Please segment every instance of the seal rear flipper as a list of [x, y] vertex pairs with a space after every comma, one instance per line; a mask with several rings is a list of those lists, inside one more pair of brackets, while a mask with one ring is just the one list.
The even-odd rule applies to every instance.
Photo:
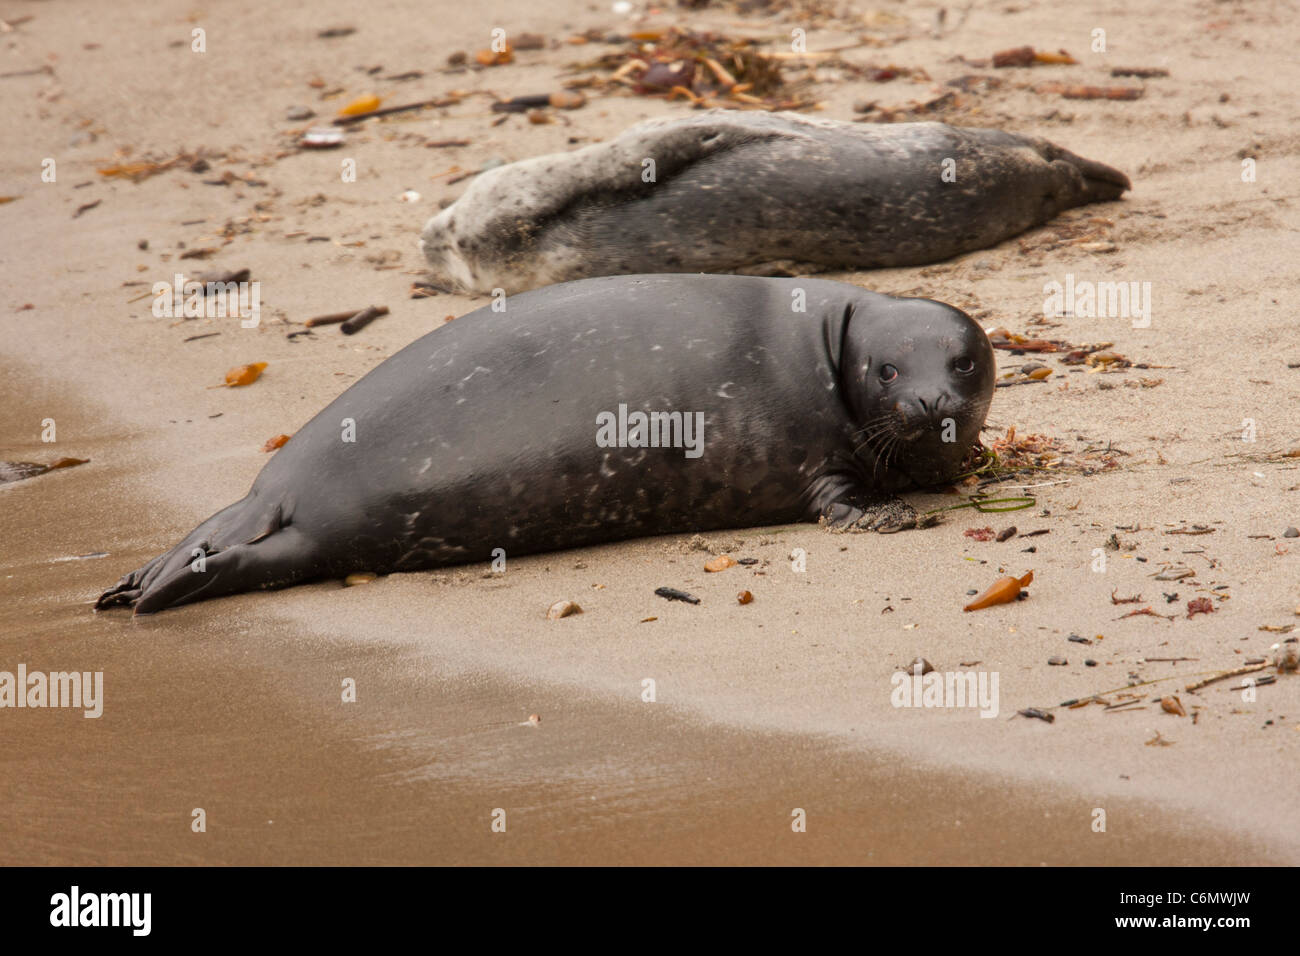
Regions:
[[312, 575], [311, 547], [304, 536], [286, 521], [282, 503], [271, 504], [253, 494], [210, 517], [171, 549], [125, 577], [98, 597], [96, 610], [117, 606], [133, 606], [137, 613], [147, 613], [209, 597], [292, 583]]
[[284, 587], [318, 576], [305, 535], [290, 525], [261, 535], [249, 543], [239, 544], [196, 558], [178, 548], [168, 554], [167, 559], [132, 600], [136, 614], [148, 614], [200, 600], [253, 590]]
[[1044, 156], [1055, 166], [1072, 167], [1072, 175], [1078, 175], [1082, 180], [1080, 204], [1116, 200], [1132, 188], [1129, 178], [1119, 170], [1100, 162], [1087, 159], [1044, 140]]

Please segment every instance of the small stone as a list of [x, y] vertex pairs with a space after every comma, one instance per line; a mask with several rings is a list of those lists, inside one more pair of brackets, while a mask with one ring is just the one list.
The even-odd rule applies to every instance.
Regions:
[[747, 590], [745, 590], [738, 593], [737, 598], [739, 605], [746, 605], [750, 603], [754, 600], [752, 593]]
[[730, 555], [722, 554], [708, 561], [704, 565], [705, 572], [721, 572], [733, 566], [737, 563]]
[[1300, 530], [1293, 526], [1287, 528], [1283, 533], [1283, 537], [1292, 538], [1300, 537]]
[[304, 121], [312, 119], [317, 114], [311, 109], [304, 106], [295, 106], [289, 108], [286, 112], [286, 119], [290, 121]]
[[1086, 667], [1094, 667], [1098, 666], [1098, 662], [1092, 659], [1085, 659], [1084, 663]]
[[367, 573], [354, 573], [345, 577], [344, 582], [345, 587], [350, 587], [368, 583], [375, 580], [377, 575], [373, 573], [365, 572]]
[[1054, 656], [1049, 658], [1047, 663], [1051, 666], [1065, 666], [1069, 663], [1066, 658], [1058, 656]]
[[558, 620], [575, 614], [579, 614], [583, 613], [583, 609], [575, 602], [565, 600], [561, 600], [554, 603], [548, 610], [546, 615], [549, 620]]
[[918, 657], [909, 664], [908, 669], [909, 673], [924, 675], [934, 671], [934, 667], [925, 658]]

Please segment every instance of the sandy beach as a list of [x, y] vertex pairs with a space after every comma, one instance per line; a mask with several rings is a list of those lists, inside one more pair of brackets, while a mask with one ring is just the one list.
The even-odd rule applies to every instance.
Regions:
[[[1267, 668], [1197, 689], [1187, 685], [1273, 656], [1300, 617], [1300, 460], [1300, 343], [1294, 314], [1298, 155], [1291, 88], [1300, 33], [1294, 4], [1141, 3], [1124, 6], [978, 2], [935, 19], [941, 5], [885, 3], [837, 16], [720, 4], [613, 11], [609, 3], [318, 3], [305, 13], [239, 0], [129, 5], [13, 0], [0, 11], [5, 133], [0, 149], [0, 372], [0, 461], [90, 460], [0, 488], [0, 671], [103, 671], [103, 713], [0, 708], [0, 864], [1252, 864], [1300, 862], [1300, 675]], [[938, 527], [892, 535], [834, 535], [812, 525], [657, 538], [511, 560], [505, 575], [479, 565], [229, 597], [147, 617], [91, 610], [96, 595], [244, 493], [267, 459], [266, 440], [293, 432], [358, 378], [417, 337], [488, 303], [485, 297], [410, 294], [425, 274], [416, 242], [422, 224], [485, 166], [602, 141], [642, 118], [690, 113], [690, 103], [592, 84], [582, 109], [548, 111], [548, 123], [491, 111], [492, 99], [554, 91], [601, 70], [571, 68], [628, 46], [566, 39], [676, 26], [788, 46], [792, 28], [806, 29], [808, 51], [844, 50], [784, 67], [814, 116], [852, 121], [865, 101], [918, 118], [1031, 133], [1127, 172], [1135, 187], [1122, 201], [1081, 207], [1002, 245], [931, 266], [825, 275], [875, 291], [938, 298], [1019, 336], [1108, 346], [1121, 362], [1065, 365], [1060, 354], [996, 354], [1004, 372], [1038, 360], [1053, 370], [1047, 381], [997, 389], [984, 439], [1045, 435], [1058, 463], [991, 489], [1035, 504], [1007, 515], [952, 510]], [[246, 269], [260, 285], [261, 319], [156, 317], [147, 292], [175, 275]], [[998, 674], [998, 709], [895, 707], [893, 676], [920, 656], [940, 671]], [[1043, 319], [1047, 283], [1149, 282], [1149, 322], [1083, 313]], [[395, 105], [451, 96], [458, 102], [350, 125], [339, 150], [300, 149], [298, 137], [364, 95]], [[493, 27], [546, 39], [501, 67], [450, 68], [448, 57], [487, 48]], [[391, 311], [353, 337], [328, 327], [301, 335], [305, 318], [374, 304]], [[1026, 600], [963, 614], [970, 591], [1033, 570]], [[999, 69], [976, 63], [1018, 46], [1068, 51], [1078, 63]], [[1063, 98], [1051, 83], [1142, 88], [1134, 100]], [[268, 363], [250, 387], [216, 388], [229, 368]], [[908, 496], [918, 512], [963, 503], [961, 490]], [[185, 158], [136, 182], [104, 168]], [[758, 559], [713, 575], [702, 566], [715, 552]], [[576, 600], [585, 613], [549, 622], [548, 606]], [[664, 585], [700, 596], [695, 607], [655, 596]], [[1168, 76], [1112, 77], [1116, 66], [1167, 70]], [[949, 83], [972, 74], [1000, 81], [967, 90]], [[885, 83], [837, 62], [898, 73]], [[1016, 527], [1006, 541], [965, 533]]]

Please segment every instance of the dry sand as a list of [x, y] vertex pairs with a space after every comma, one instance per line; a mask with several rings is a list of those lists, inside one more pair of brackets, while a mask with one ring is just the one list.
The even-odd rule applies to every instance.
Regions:
[[[305, 104], [327, 119], [348, 99], [375, 91], [400, 104], [468, 88], [506, 96], [558, 89], [564, 64], [614, 50], [601, 44], [524, 52], [508, 67], [441, 73], [449, 53], [486, 47], [492, 26], [559, 38], [590, 28], [631, 29], [607, 4], [320, 3], [303, 13], [252, 2], [104, 6], [73, 1], [9, 4], [6, 18], [34, 17], [0, 36], [0, 73], [51, 64], [53, 74], [0, 78], [6, 105], [0, 171], [3, 276], [0, 460], [92, 459], [90, 465], [0, 487], [0, 668], [104, 670], [105, 716], [6, 709], [0, 772], [0, 863], [515, 862], [1255, 863], [1300, 861], [1300, 677], [1286, 674], [1248, 703], [1234, 680], [1188, 694], [1189, 676], [1266, 655], [1300, 602], [1300, 541], [1280, 536], [1299, 521], [1300, 463], [1277, 455], [1300, 445], [1300, 348], [1294, 324], [1297, 136], [1291, 117], [1299, 27], [1291, 4], [1173, 3], [1114, 6], [978, 3], [954, 30], [931, 36], [936, 5], [883, 5], [857, 24], [668, 9], [636, 23], [710, 25], [735, 35], [782, 36], [805, 24], [813, 51], [869, 33], [891, 42], [844, 53], [849, 62], [923, 67], [937, 85], [967, 73], [998, 74], [1002, 89], [964, 97], [942, 120], [1032, 132], [1130, 173], [1136, 189], [1122, 202], [1076, 210], [1018, 240], [935, 267], [832, 276], [876, 290], [944, 298], [991, 324], [1075, 342], [1109, 341], [1128, 359], [1160, 368], [1097, 375], [1059, 365], [1049, 383], [997, 390], [987, 439], [1008, 428], [1121, 451], [1118, 469], [1033, 489], [1038, 506], [1006, 517], [961, 513], [934, 530], [890, 536], [832, 536], [812, 527], [742, 531], [712, 541], [763, 563], [708, 576], [685, 537], [514, 560], [503, 577], [480, 566], [224, 599], [146, 619], [89, 611], [94, 595], [243, 493], [264, 462], [264, 440], [295, 430], [346, 386], [409, 341], [484, 302], [464, 297], [407, 298], [422, 265], [414, 241], [430, 211], [465, 188], [435, 175], [605, 139], [635, 120], [689, 109], [660, 99], [602, 94], [553, 125], [493, 124], [487, 98], [355, 128], [342, 152], [294, 152], [285, 109]], [[181, 269], [247, 268], [262, 284], [262, 326], [155, 318], [138, 294]], [[890, 675], [920, 654], [942, 671], [974, 668], [1000, 674], [1000, 713], [891, 707]], [[1068, 318], [1041, 329], [1045, 282], [1078, 280], [1151, 282], [1151, 328], [1120, 318]], [[841, 81], [828, 69], [816, 91], [826, 117], [848, 119], [858, 98], [895, 106], [938, 93], [927, 81]], [[96, 174], [127, 147], [133, 160], [201, 149], [224, 154], [206, 174], [177, 168], [137, 184]], [[393, 310], [359, 335], [286, 339], [287, 323], [373, 302]], [[1012, 714], [1124, 686], [1133, 674], [1150, 681], [1135, 712], [1058, 709], [1052, 725]], [[1073, 52], [1080, 65], [992, 71], [957, 62], [1021, 44]], [[968, 589], [1033, 569], [1027, 601], [963, 615]], [[1066, 100], [1028, 87], [1049, 80], [1146, 86], [1136, 102]], [[208, 390], [233, 365], [268, 361], [264, 379], [246, 389]], [[1044, 536], [979, 544], [965, 529], [1012, 524]], [[1111, 79], [1111, 66], [1167, 67], [1168, 79]], [[668, 604], [652, 593], [665, 584], [699, 593], [702, 605]], [[1197, 576], [1172, 584], [1152, 579], [1164, 562], [1185, 562]], [[1150, 698], [1176, 692], [1196, 720], [1165, 714]], [[1053, 241], [1085, 233], [1118, 246], [1111, 254]], [[586, 614], [548, 623], [547, 605], [577, 599]], [[178, 261], [181, 245], [221, 247], [208, 262]], [[1101, 574], [1090, 568], [1112, 533], [1121, 540]], [[1187, 600], [1210, 595], [1215, 612], [1187, 619]], [[203, 185], [228, 170], [266, 184]], [[358, 680], [358, 703], [338, 702], [343, 678]], [[208, 834], [190, 833], [192, 808], [208, 811]], [[508, 835], [489, 833], [493, 809], [507, 810]], [[359, 31], [328, 41], [315, 32], [340, 23]], [[1167, 534], [1187, 522], [1215, 529], [1198, 537]], [[471, 139], [466, 148], [427, 149], [424, 140]], [[57, 420], [58, 444], [40, 442], [43, 418]], [[357, 182], [340, 181], [340, 158], [357, 160]], [[792, 809], [808, 811], [808, 833], [791, 833]], [[1093, 29], [1105, 29], [1109, 53], [1089, 52]], [[1144, 605], [1177, 620], [1119, 616]], [[207, 53], [190, 52], [193, 28], [206, 29]], [[57, 182], [40, 182], [44, 158], [57, 160]], [[1244, 157], [1257, 159], [1257, 182], [1241, 181]], [[934, 508], [956, 499], [924, 494], [913, 503]], [[641, 702], [643, 679], [656, 681], [657, 702]], [[792, 549], [807, 551], [807, 571], [791, 570]], [[1112, 591], [1144, 602], [1112, 606]]]

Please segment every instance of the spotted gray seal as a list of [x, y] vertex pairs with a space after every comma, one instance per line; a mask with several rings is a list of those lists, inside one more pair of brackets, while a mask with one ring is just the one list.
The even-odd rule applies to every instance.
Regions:
[[845, 123], [791, 114], [716, 110], [681, 118], [649, 120], [629, 128], [615, 139], [571, 152], [526, 159], [481, 173], [460, 199], [427, 222], [419, 243], [438, 282], [466, 291], [511, 293], [555, 282], [602, 275], [666, 272], [741, 272], [764, 274], [919, 265], [992, 246], [1075, 206], [1118, 198], [1131, 186], [1125, 174], [1043, 140], [993, 129], [963, 128], [934, 122], [887, 125]]
[[965, 312], [933, 300], [888, 297], [827, 280], [718, 276], [653, 275], [603, 278], [560, 284], [507, 299], [504, 312], [484, 308], [429, 333], [377, 366], [295, 433], [260, 473], [247, 496], [204, 522], [174, 548], [127, 576], [98, 599], [97, 608], [126, 604], [142, 614], [200, 599], [358, 572], [392, 572], [490, 560], [498, 547], [510, 556], [584, 546], [638, 536], [825, 520], [837, 528], [871, 530], [916, 517], [894, 494], [950, 480], [977, 439], [994, 391], [994, 359], [987, 336]]

